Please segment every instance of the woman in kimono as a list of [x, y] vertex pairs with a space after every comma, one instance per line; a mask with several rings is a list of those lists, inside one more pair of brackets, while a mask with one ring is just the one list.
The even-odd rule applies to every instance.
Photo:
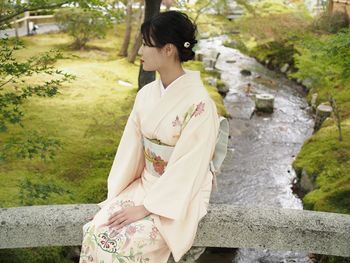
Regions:
[[195, 237], [199, 221], [206, 213], [212, 187], [213, 175], [208, 166], [213, 156], [219, 128], [219, 118], [215, 104], [210, 97], [201, 80], [200, 72], [182, 68], [182, 62], [193, 59], [194, 55], [192, 48], [197, 42], [195, 38], [196, 28], [186, 14], [176, 11], [169, 11], [161, 13], [141, 25], [143, 44], [139, 51], [144, 71], [159, 71], [160, 78], [146, 85], [137, 93], [136, 98], [121, 139], [108, 178], [108, 192], [106, 200], [98, 204], [101, 208], [92, 220], [83, 226], [83, 240], [79, 263], [92, 262], [104, 263], [125, 262], [139, 262], [166, 263], [171, 252], [176, 262], [190, 249]]

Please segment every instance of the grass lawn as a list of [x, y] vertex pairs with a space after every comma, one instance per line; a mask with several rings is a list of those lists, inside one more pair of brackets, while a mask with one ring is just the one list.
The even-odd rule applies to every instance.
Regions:
[[[60, 49], [67, 58], [59, 60], [55, 65], [58, 69], [76, 76], [76, 80], [66, 84], [60, 88], [59, 94], [51, 98], [32, 97], [23, 106], [25, 114], [23, 121], [24, 128], [17, 126], [10, 126], [7, 133], [0, 134], [0, 141], [5, 141], [11, 138], [31, 137], [31, 130], [43, 136], [57, 140], [60, 144], [54, 159], [45, 161], [39, 158], [29, 159], [11, 158], [0, 164], [0, 180], [6, 183], [0, 192], [0, 207], [9, 207], [40, 204], [91, 203], [104, 200], [107, 192], [106, 186], [107, 178], [116, 150], [137, 91], [137, 83], [139, 67], [139, 59], [133, 65], [117, 55], [121, 44], [125, 25], [118, 25], [116, 29], [110, 32], [106, 39], [100, 39], [90, 42], [85, 50], [72, 51], [69, 47], [73, 39], [64, 33], [30, 36], [23, 39], [26, 48], [17, 52], [16, 56], [21, 60], [54, 48]], [[214, 87], [210, 86], [205, 83], [221, 114], [226, 114], [222, 99]], [[204, 71], [200, 62], [192, 61], [184, 64], [185, 68]], [[130, 82], [133, 87], [126, 87], [118, 84], [118, 80]], [[36, 75], [27, 81], [43, 81], [44, 77]], [[202, 73], [203, 79], [210, 73]]]

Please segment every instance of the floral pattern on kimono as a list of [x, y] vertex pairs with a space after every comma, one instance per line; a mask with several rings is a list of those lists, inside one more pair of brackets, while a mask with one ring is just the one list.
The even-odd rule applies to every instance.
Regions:
[[[213, 156], [217, 136], [219, 129], [219, 120], [215, 103], [202, 83], [199, 71], [185, 70], [186, 74], [181, 78], [161, 97], [159, 91], [159, 79], [144, 86], [137, 94], [133, 108], [126, 125], [108, 178], [108, 190], [107, 199], [99, 204], [102, 207], [107, 204], [119, 195], [128, 192], [128, 186], [147, 177], [146, 184], [148, 180], [152, 182], [146, 190], [141, 202], [154, 218], [154, 223], [164, 241], [160, 246], [166, 245], [171, 251], [177, 262], [193, 243], [197, 229], [199, 220], [205, 215], [212, 187], [212, 174], [209, 169], [209, 163]], [[161, 167], [157, 167], [158, 171], [162, 172], [162, 176], [156, 177], [151, 175], [146, 168], [144, 149], [142, 143], [142, 136], [149, 138], [174, 147], [173, 151], [163, 172]], [[154, 262], [163, 262], [156, 259]]]
[[176, 135], [174, 135], [174, 137], [178, 137], [180, 136], [182, 131], [186, 126], [192, 117], [196, 117], [200, 115], [204, 110], [205, 103], [201, 101], [197, 104], [198, 105], [192, 104], [184, 114], [184, 115], [181, 121], [178, 115], [177, 115], [175, 119], [172, 123], [172, 126], [175, 127], [179, 127], [179, 129]]
[[162, 175], [163, 174], [167, 164], [167, 161], [163, 160], [162, 157], [153, 152], [147, 148], [145, 151], [145, 157], [148, 161], [152, 162], [153, 167], [156, 172], [160, 175]]
[[[108, 261], [108, 263], [124, 263], [139, 262], [143, 263], [150, 262], [150, 258], [149, 258], [143, 254], [143, 248], [154, 243], [159, 234], [158, 230], [155, 226], [147, 233], [143, 224], [138, 221], [117, 230], [112, 228], [104, 227], [97, 231], [96, 226], [93, 224], [88, 225], [84, 234], [85, 238], [81, 248], [80, 263], [96, 262], [92, 252], [98, 248], [111, 255], [112, 261]], [[127, 207], [134, 206], [134, 202], [130, 200], [117, 200], [116, 202], [112, 203], [107, 211], [110, 216], [117, 207], [123, 208]], [[136, 242], [131, 242], [131, 239], [137, 234], [148, 236], [148, 239], [142, 239]], [[153, 217], [148, 216], [143, 219], [150, 221], [154, 224]], [[98, 262], [104, 262], [102, 259]]]

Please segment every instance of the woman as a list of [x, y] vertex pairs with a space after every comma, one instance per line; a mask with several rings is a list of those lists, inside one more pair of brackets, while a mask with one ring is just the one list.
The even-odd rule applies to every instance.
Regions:
[[199, 221], [206, 213], [212, 187], [213, 174], [209, 171], [209, 163], [213, 156], [219, 128], [219, 120], [215, 104], [210, 97], [201, 80], [199, 71], [183, 69], [181, 63], [194, 58], [193, 46], [197, 43], [195, 38], [196, 28], [186, 14], [175, 11], [167, 11], [142, 24], [143, 44], [139, 52], [144, 71], [158, 71], [161, 77], [144, 86], [138, 93], [121, 139], [108, 179], [108, 195], [106, 200], [98, 204], [102, 209], [83, 227], [84, 235], [80, 258], [80, 262], [141, 262], [162, 263], [167, 261], [171, 252], [176, 262], [188, 251], [193, 243]]

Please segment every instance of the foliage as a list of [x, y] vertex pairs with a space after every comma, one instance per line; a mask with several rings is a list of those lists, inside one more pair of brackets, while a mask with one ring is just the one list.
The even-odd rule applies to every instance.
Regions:
[[251, 14], [255, 16], [256, 13], [255, 10], [254, 6], [248, 1], [246, 0], [238, 0], [236, 1], [238, 5], [242, 7], [246, 10], [248, 14]]
[[[56, 50], [52, 50], [40, 56], [35, 56], [23, 62], [17, 61], [14, 55], [14, 52], [24, 47], [22, 43], [15, 40], [14, 46], [11, 46], [9, 38], [0, 39], [0, 75], [1, 79], [0, 84], [0, 132], [4, 132], [8, 129], [6, 123], [16, 124], [15, 123], [21, 124], [21, 120], [24, 114], [20, 109], [21, 104], [23, 104], [26, 99], [35, 95], [41, 97], [51, 97], [57, 94], [59, 86], [68, 81], [74, 79], [74, 76], [63, 72], [59, 70], [55, 70], [53, 64], [60, 58], [62, 58], [62, 54]], [[42, 84], [32, 84], [28, 82], [28, 78], [37, 74], [44, 74], [52, 76], [64, 76], [60, 79], [53, 79], [46, 81]]]
[[42, 204], [48, 204], [49, 199], [50, 195], [55, 194], [62, 195], [66, 195], [72, 193], [68, 190], [67, 190], [60, 186], [54, 184], [50, 181], [46, 183], [40, 182], [32, 182], [29, 178], [24, 178], [19, 185], [20, 190], [19, 193], [19, 201], [20, 199], [19, 206], [28, 206]]
[[235, 25], [240, 30], [243, 35], [247, 35], [254, 38], [259, 44], [263, 44], [270, 41], [284, 41], [289, 39], [293, 39], [301, 36], [308, 31], [308, 21], [310, 21], [309, 17], [303, 13], [297, 12], [284, 12], [286, 13], [272, 14], [268, 16], [262, 15], [257, 15], [253, 17], [246, 16], [238, 20]]
[[75, 42], [73, 44], [73, 48], [78, 49], [82, 49], [86, 46], [87, 42], [94, 38], [101, 38], [105, 37], [107, 31], [111, 24], [108, 16], [103, 15], [103, 13], [97, 10], [86, 10], [78, 8], [65, 8], [67, 9], [62, 9], [56, 12], [55, 19], [59, 24], [60, 29], [65, 32], [74, 37]]
[[61, 144], [59, 140], [40, 135], [37, 131], [33, 131], [29, 130], [19, 136], [12, 136], [7, 139], [0, 146], [0, 161], [3, 161], [11, 159], [32, 159], [38, 156], [43, 160], [53, 160], [55, 156], [58, 149], [61, 148]]
[[250, 54], [257, 58], [258, 60], [267, 62], [267, 67], [274, 69], [278, 69], [282, 67], [286, 62], [290, 67], [290, 68], [294, 69], [294, 56], [296, 52], [294, 44], [290, 41], [272, 41], [262, 45], [256, 46], [250, 50]]
[[0, 1], [0, 29], [3, 28], [10, 27], [10, 22], [15, 18], [21, 16], [24, 12], [29, 11], [50, 10], [61, 7], [65, 5], [72, 5], [87, 9], [96, 7], [100, 7], [105, 5], [105, 1], [101, 0], [33, 0], [29, 1]]
[[0, 249], [0, 258], [2, 263], [29, 263], [33, 262], [38, 263], [74, 263], [75, 261], [68, 258], [68, 256], [70, 253], [71, 247], [37, 247], [33, 248], [27, 248], [5, 249]]
[[312, 35], [299, 41], [298, 49], [299, 53], [295, 54], [295, 65], [298, 71], [290, 75], [293, 77], [298, 78], [303, 80], [307, 78], [311, 81], [311, 86], [317, 86], [330, 89], [338, 85], [342, 85], [350, 76], [350, 30], [348, 29], [323, 39], [315, 37]]
[[349, 20], [345, 12], [336, 11], [332, 13], [326, 12], [321, 13], [318, 17], [315, 18], [313, 22], [313, 26], [314, 30], [322, 31], [328, 33], [336, 33], [340, 31], [340, 30], [349, 26]]
[[[18, 61], [15, 56], [15, 53], [24, 47], [22, 43], [17, 40], [12, 41], [6, 38], [0, 39], [0, 132], [7, 132], [9, 124], [18, 124], [23, 128], [22, 120], [24, 113], [22, 110], [22, 106], [29, 98], [34, 96], [43, 97], [53, 97], [58, 93], [58, 89], [61, 85], [74, 79], [74, 76], [55, 69], [53, 65], [59, 58], [63, 58], [62, 54], [56, 50], [52, 50], [41, 55], [31, 57], [25, 61]], [[44, 159], [47, 153], [51, 158], [54, 151], [58, 144], [55, 140], [44, 138], [34, 132], [29, 136], [15, 139], [10, 137], [6, 143], [2, 142], [0, 150], [0, 161], [5, 160], [8, 155], [16, 149], [18, 157], [27, 157], [31, 158], [36, 154], [40, 154]], [[30, 77], [38, 76], [39, 75], [43, 76], [43, 81], [38, 83], [29, 81]], [[49, 76], [59, 77], [61, 78], [53, 78]]]
[[189, 14], [190, 12], [192, 17], [193, 15], [193, 21], [196, 23], [200, 16], [206, 13], [214, 11], [215, 14], [222, 15], [226, 15], [228, 10], [229, 10], [228, 5], [228, 0], [217, 0], [213, 1], [209, 0], [198, 0], [193, 4], [189, 4], [188, 2], [184, 1], [178, 1], [177, 3], [177, 7], [182, 8], [184, 8]]

